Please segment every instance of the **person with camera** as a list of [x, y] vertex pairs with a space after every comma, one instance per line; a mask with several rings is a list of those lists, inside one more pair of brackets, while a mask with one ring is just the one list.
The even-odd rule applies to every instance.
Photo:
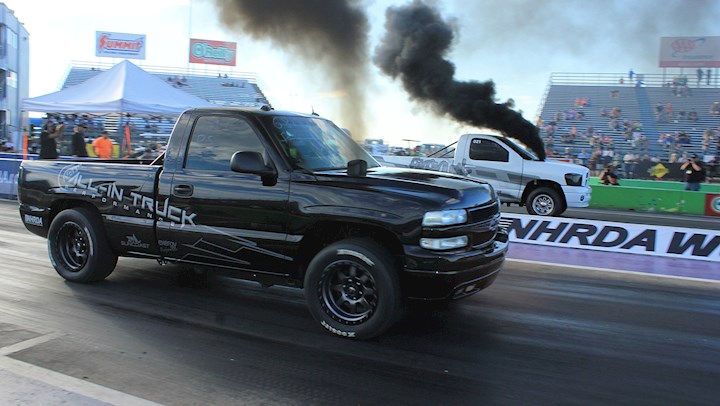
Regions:
[[613, 170], [615, 166], [608, 164], [600, 175], [600, 179], [603, 185], [619, 185], [618, 181], [618, 177]]
[[684, 174], [685, 180], [685, 190], [694, 191], [700, 191], [700, 184], [705, 178], [705, 172], [701, 161], [698, 159], [696, 154], [692, 154], [688, 160], [682, 164], [681, 169], [686, 173]]

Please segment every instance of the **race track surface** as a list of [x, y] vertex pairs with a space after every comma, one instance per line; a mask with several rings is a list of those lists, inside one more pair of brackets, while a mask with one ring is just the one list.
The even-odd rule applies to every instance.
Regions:
[[[331, 336], [313, 321], [298, 289], [268, 288], [215, 275], [206, 286], [189, 287], [178, 285], [179, 269], [147, 260], [121, 259], [115, 272], [106, 281], [89, 285], [69, 284], [57, 275], [48, 261], [45, 240], [25, 231], [13, 201], [0, 203], [0, 404], [50, 404], [95, 405], [107, 404], [226, 405], [530, 405], [571, 404], [594, 405], [715, 405], [720, 397], [720, 284], [709, 280], [596, 270], [588, 268], [509, 260], [494, 285], [480, 293], [455, 304], [445, 311], [413, 311], [382, 337], [359, 343]], [[545, 253], [547, 259], [563, 255]]]

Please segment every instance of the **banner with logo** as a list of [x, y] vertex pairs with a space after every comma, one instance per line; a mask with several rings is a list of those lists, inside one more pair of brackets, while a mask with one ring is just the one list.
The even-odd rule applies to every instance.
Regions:
[[234, 42], [216, 41], [210, 40], [194, 39], [190, 38], [190, 48], [189, 63], [195, 63], [221, 65], [232, 66], [236, 66], [236, 52], [237, 44]]
[[659, 67], [692, 67], [705, 68], [720, 67], [720, 37], [661, 37], [660, 50]]
[[720, 194], [707, 193], [705, 197], [706, 201], [705, 208], [705, 216], [715, 216], [720, 217]]
[[549, 218], [503, 212], [501, 224], [508, 229], [511, 242], [614, 252], [691, 259], [720, 262], [720, 231], [611, 222], [566, 218]]
[[22, 161], [18, 159], [8, 159], [0, 158], [0, 198], [15, 199], [17, 195], [18, 175], [20, 165]]
[[132, 59], [145, 59], [146, 41], [146, 36], [139, 34], [121, 33], [102, 31], [96, 31], [96, 40], [95, 42], [96, 56], [101, 57], [125, 58]]

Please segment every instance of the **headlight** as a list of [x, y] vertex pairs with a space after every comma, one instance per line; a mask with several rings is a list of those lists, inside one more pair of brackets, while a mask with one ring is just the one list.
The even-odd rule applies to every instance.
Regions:
[[458, 237], [440, 238], [420, 238], [420, 246], [426, 249], [437, 250], [448, 250], [460, 248], [464, 247], [468, 245], [468, 236], [456, 236]]
[[580, 174], [571, 173], [569, 174], [565, 174], [565, 180], [567, 185], [570, 186], [581, 186], [582, 184], [582, 175]]
[[448, 210], [428, 212], [424, 214], [422, 225], [425, 226], [445, 226], [465, 223], [467, 220], [467, 212], [463, 209], [458, 210]]

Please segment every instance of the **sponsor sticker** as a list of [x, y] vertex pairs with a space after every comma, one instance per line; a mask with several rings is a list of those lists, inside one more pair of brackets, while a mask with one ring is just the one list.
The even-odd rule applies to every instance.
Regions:
[[43, 218], [39, 216], [30, 215], [25, 213], [24, 218], [24, 222], [27, 224], [36, 226], [41, 227], [43, 227]]
[[121, 241], [121, 245], [126, 247], [137, 248], [148, 249], [150, 245], [149, 243], [144, 243], [133, 234], [133, 235], [129, 236], [126, 236], [126, 240], [125, 241]]

